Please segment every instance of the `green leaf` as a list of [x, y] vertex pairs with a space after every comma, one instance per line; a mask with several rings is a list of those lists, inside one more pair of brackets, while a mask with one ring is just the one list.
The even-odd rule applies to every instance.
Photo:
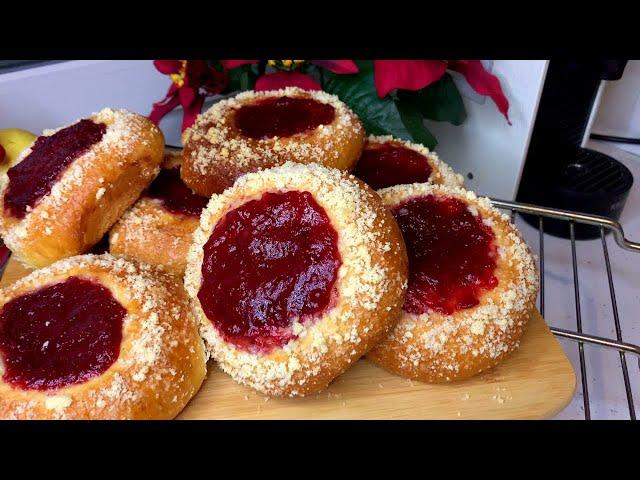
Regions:
[[322, 85], [324, 81], [323, 73], [323, 69], [315, 65], [311, 64], [307, 64], [303, 67], [302, 71], [313, 78], [317, 82]]
[[227, 88], [227, 92], [243, 91], [252, 89], [258, 76], [256, 65], [244, 65], [228, 71], [229, 79], [229, 84]]
[[437, 121], [447, 121], [455, 125], [459, 125], [463, 123], [466, 118], [466, 110], [461, 96], [451, 76], [447, 72], [441, 79], [424, 88], [417, 92], [415, 96], [416, 103], [422, 114], [426, 118]]
[[403, 123], [406, 129], [410, 134], [413, 141], [422, 144], [431, 150], [433, 150], [437, 144], [437, 140], [427, 128], [424, 124], [423, 117], [416, 103], [407, 99], [400, 99], [396, 101], [396, 105], [400, 114]]
[[413, 140], [413, 135], [409, 132], [393, 99], [389, 97], [379, 98], [375, 89], [373, 61], [357, 61], [360, 70], [359, 74], [335, 74], [327, 71], [323, 72], [324, 78], [323, 87], [325, 91], [336, 95], [352, 109], [360, 118], [368, 134], [379, 135], [389, 135], [408, 140]]

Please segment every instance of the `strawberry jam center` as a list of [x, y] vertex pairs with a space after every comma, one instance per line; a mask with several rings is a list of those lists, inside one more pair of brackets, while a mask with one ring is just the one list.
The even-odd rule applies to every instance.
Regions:
[[315, 320], [330, 307], [335, 296], [334, 287], [341, 261], [337, 244], [338, 236], [324, 210], [308, 192], [291, 191], [284, 193], [264, 193], [260, 199], [250, 201], [229, 212], [219, 221], [205, 245], [202, 269], [202, 283], [198, 295], [204, 312], [225, 340], [242, 349], [256, 353], [267, 353], [297, 337], [291, 328], [296, 320], [305, 325]]
[[179, 167], [168, 169], [162, 169], [160, 173], [145, 193], [145, 196], [161, 200], [163, 207], [172, 213], [195, 217], [199, 217], [202, 211], [206, 206], [209, 199], [196, 194], [184, 184], [180, 177], [180, 172]]
[[5, 210], [15, 218], [24, 218], [29, 209], [33, 208], [40, 199], [50, 193], [53, 186], [59, 179], [70, 164], [78, 157], [86, 152], [95, 144], [101, 140], [106, 131], [106, 125], [84, 119], [49, 136], [41, 136], [37, 138], [30, 153], [20, 162], [7, 171], [9, 182], [4, 197]]
[[76, 277], [70, 277], [62, 282], [47, 286], [13, 299], [4, 305], [0, 314], [0, 353], [4, 366], [3, 380], [17, 388], [35, 390], [57, 389], [84, 382], [105, 372], [119, 356], [123, 323], [126, 313], [125, 308], [115, 300], [109, 290], [96, 282]]
[[393, 208], [392, 212], [399, 224], [407, 247], [410, 269], [408, 290], [404, 306], [405, 311], [415, 314], [421, 314], [433, 311], [449, 315], [459, 310], [473, 307], [478, 304], [481, 294], [497, 286], [498, 281], [494, 274], [497, 264], [497, 250], [494, 233], [490, 227], [484, 224], [480, 214], [474, 216], [469, 210], [466, 203], [456, 198], [427, 195], [409, 200]]
[[312, 99], [293, 97], [271, 97], [260, 101], [240, 107], [235, 114], [235, 120], [236, 126], [244, 136], [256, 139], [263, 139], [275, 137], [289, 137], [296, 134], [314, 129], [320, 125], [329, 124], [333, 122], [335, 115], [335, 110], [333, 106], [316, 101]]
[[431, 175], [432, 169], [426, 157], [411, 149], [401, 146], [391, 144], [369, 145], [363, 152], [354, 172], [355, 175], [374, 189], [384, 188], [396, 185], [427, 182]]

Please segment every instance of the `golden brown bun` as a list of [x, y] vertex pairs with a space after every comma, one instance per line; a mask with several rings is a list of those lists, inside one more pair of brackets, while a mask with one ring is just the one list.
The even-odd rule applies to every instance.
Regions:
[[537, 296], [538, 277], [534, 261], [528, 247], [507, 216], [492, 207], [488, 199], [476, 197], [473, 193], [460, 188], [425, 184], [413, 184], [387, 188], [379, 191], [384, 203], [390, 208], [410, 198], [429, 194], [459, 198], [476, 209], [494, 231], [499, 252], [495, 275], [499, 283], [494, 289], [484, 292], [477, 306], [460, 310], [449, 316], [432, 311], [419, 315], [403, 311], [400, 319], [391, 334], [368, 354], [367, 358], [391, 372], [404, 377], [421, 381], [438, 383], [465, 379], [496, 365], [517, 348]]
[[136, 260], [160, 267], [180, 277], [185, 271], [187, 253], [191, 244], [193, 231], [198, 227], [198, 218], [172, 214], [161, 206], [157, 200], [149, 198], [141, 198], [136, 204], [123, 215], [109, 233], [109, 252], [114, 255]]
[[[293, 87], [265, 92], [248, 91], [216, 104], [198, 117], [194, 125], [183, 133], [184, 161], [181, 173], [184, 181], [195, 192], [204, 196], [220, 193], [243, 174], [283, 164], [288, 161], [303, 163], [316, 163], [346, 171], [352, 170], [360, 155], [365, 139], [362, 124], [353, 112], [335, 96], [319, 91], [312, 92]], [[319, 102], [332, 105], [335, 109], [335, 120], [330, 124], [320, 126], [313, 130], [282, 138], [255, 139], [244, 136], [234, 125], [234, 111], [241, 106], [253, 103], [264, 98], [282, 96], [311, 98]]]
[[[91, 147], [87, 153], [81, 155], [66, 169], [49, 194], [40, 199], [34, 208], [22, 219], [14, 218], [4, 210], [4, 195], [7, 185], [6, 176], [0, 191], [0, 233], [8, 247], [20, 261], [29, 266], [40, 267], [49, 265], [57, 260], [85, 252], [101, 239], [113, 224], [135, 201], [158, 173], [164, 150], [164, 138], [160, 130], [146, 118], [129, 112], [105, 109], [89, 117], [95, 121], [107, 124], [107, 131], [101, 141]], [[20, 161], [31, 152], [30, 147], [21, 154]]]
[[[198, 218], [185, 215], [174, 214], [162, 206], [162, 202], [156, 199], [143, 197], [128, 210], [124, 214], [109, 232], [109, 250], [111, 254], [140, 261], [163, 268], [172, 273], [180, 276], [184, 274], [187, 253], [192, 241], [192, 235], [199, 222]], [[168, 154], [165, 158], [164, 168], [172, 168], [180, 164], [181, 158]]]
[[109, 289], [114, 297], [127, 311], [123, 326], [123, 334], [119, 357], [104, 373], [85, 382], [53, 390], [23, 390], [7, 384], [0, 377], [0, 418], [7, 419], [172, 419], [179, 413], [200, 388], [205, 375], [206, 364], [204, 348], [184, 290], [172, 276], [152, 267], [120, 259], [107, 255], [84, 255], [62, 260], [44, 269], [37, 270], [10, 286], [0, 291], [0, 307], [13, 298], [73, 276], [79, 276], [97, 281]]
[[[213, 196], [194, 235], [194, 243], [190, 249], [185, 277], [185, 285], [201, 323], [201, 331], [208, 349], [223, 370], [237, 381], [269, 395], [285, 396], [308, 395], [325, 389], [332, 380], [346, 370], [388, 333], [400, 314], [406, 289], [407, 261], [406, 252], [398, 225], [375, 192], [349, 174], [315, 164], [305, 165], [289, 162], [282, 166], [245, 175], [222, 194]], [[283, 347], [274, 349], [269, 354], [251, 353], [225, 341], [203, 311], [198, 296], [202, 280], [203, 247], [216, 224], [226, 213], [251, 200], [259, 198], [266, 192], [281, 192], [302, 191], [310, 192], [329, 218], [338, 235], [338, 249], [342, 260], [335, 286], [337, 294], [336, 304], [311, 325], [295, 324], [293, 330], [298, 335]]]

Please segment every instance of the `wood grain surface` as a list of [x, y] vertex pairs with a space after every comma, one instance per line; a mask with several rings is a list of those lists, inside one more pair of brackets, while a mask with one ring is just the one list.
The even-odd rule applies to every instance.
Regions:
[[[325, 392], [305, 398], [270, 398], [238, 384], [217, 368], [214, 362], [210, 363], [208, 376], [200, 391], [180, 415], [179, 419], [535, 419], [551, 417], [563, 409], [572, 398], [576, 385], [576, 377], [572, 367], [563, 350], [537, 311], [532, 311], [531, 318], [518, 350], [497, 367], [466, 381], [444, 385], [432, 385], [404, 379], [390, 374], [363, 359], [343, 375], [335, 380]], [[4, 287], [29, 272], [11, 258], [0, 283]]]

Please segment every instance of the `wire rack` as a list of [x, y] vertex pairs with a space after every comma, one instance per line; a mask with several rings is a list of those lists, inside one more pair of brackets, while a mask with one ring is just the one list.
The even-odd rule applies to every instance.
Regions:
[[[568, 222], [572, 257], [573, 279], [576, 325], [576, 331], [553, 327], [549, 327], [555, 335], [577, 342], [578, 347], [585, 419], [591, 419], [591, 414], [584, 347], [585, 343], [605, 348], [617, 350], [619, 354], [630, 418], [636, 420], [636, 415], [627, 362], [627, 354], [635, 355], [640, 368], [640, 346], [624, 342], [621, 327], [615, 292], [614, 281], [606, 238], [606, 234], [611, 231], [618, 246], [627, 251], [640, 252], [640, 244], [626, 239], [621, 225], [616, 221], [606, 217], [555, 209], [528, 204], [492, 199], [493, 205], [501, 209], [510, 211], [512, 224], [517, 213], [530, 214], [538, 218], [539, 242], [539, 259], [540, 281], [539, 310], [544, 318], [545, 313], [544, 218], [551, 218]], [[611, 305], [616, 335], [616, 339], [585, 334], [582, 329], [582, 319], [580, 303], [579, 273], [576, 247], [575, 224], [585, 224], [599, 227], [611, 301]]]
[[[512, 224], [515, 222], [516, 213], [528, 214], [537, 217], [539, 234], [539, 259], [540, 281], [539, 310], [544, 318], [545, 313], [544, 218], [550, 218], [567, 221], [569, 226], [572, 259], [576, 325], [576, 330], [549, 327], [556, 336], [571, 340], [578, 344], [581, 380], [585, 419], [591, 419], [591, 414], [584, 347], [585, 343], [608, 349], [618, 350], [619, 354], [630, 418], [636, 420], [636, 415], [628, 368], [627, 355], [635, 355], [640, 369], [640, 346], [624, 342], [616, 299], [613, 274], [605, 235], [610, 231], [613, 235], [618, 246], [627, 251], [640, 252], [640, 244], [626, 239], [621, 225], [616, 221], [606, 217], [592, 215], [503, 200], [491, 199], [494, 206], [510, 212]], [[616, 338], [609, 338], [583, 333], [580, 303], [579, 272], [576, 250], [575, 223], [586, 224], [599, 227], [611, 301]], [[0, 239], [0, 279], [3, 274], [10, 255]]]

